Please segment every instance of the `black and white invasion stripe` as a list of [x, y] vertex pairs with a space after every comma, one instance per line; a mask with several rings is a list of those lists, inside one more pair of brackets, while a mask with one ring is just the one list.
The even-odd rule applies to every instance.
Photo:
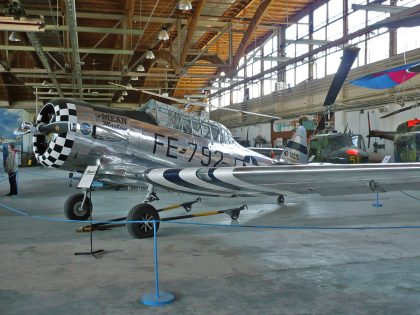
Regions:
[[238, 179], [234, 174], [235, 167], [226, 167], [221, 168], [195, 168], [173, 169], [153, 169], [146, 171], [145, 176], [146, 181], [154, 185], [172, 190], [193, 194], [217, 196], [240, 196], [262, 194], [272, 195], [277, 193], [276, 190], [258, 186]]

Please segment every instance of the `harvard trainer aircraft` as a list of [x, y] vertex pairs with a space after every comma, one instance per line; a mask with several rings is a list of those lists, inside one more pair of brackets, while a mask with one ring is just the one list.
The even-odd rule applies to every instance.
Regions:
[[[145, 175], [151, 170], [164, 168], [201, 167], [211, 170], [207, 175], [211, 179], [216, 180], [216, 170], [231, 166], [247, 166], [272, 165], [276, 161], [243, 147], [236, 142], [227, 127], [206, 118], [194, 115], [169, 105], [151, 99], [137, 110], [121, 110], [92, 105], [85, 102], [67, 99], [54, 99], [45, 105], [38, 114], [35, 124], [25, 123], [14, 132], [18, 135], [33, 133], [33, 145], [35, 156], [39, 163], [45, 166], [59, 168], [75, 172], [83, 172], [89, 165], [100, 165], [94, 180], [120, 185], [141, 186], [148, 185], [148, 192], [143, 204], [134, 207], [127, 217], [132, 220], [144, 220], [148, 218], [156, 218], [157, 211], [148, 203], [158, 199], [154, 191], [152, 182], [147, 181]], [[282, 159], [282, 163], [301, 163], [307, 161], [306, 131], [301, 126], [286, 148]], [[65, 204], [65, 213], [68, 219], [85, 220], [89, 218], [92, 206], [90, 199], [79, 193], [69, 197]], [[214, 184], [205, 185], [209, 191], [200, 195], [245, 195], [259, 193], [265, 193], [265, 189], [251, 191], [245, 187], [235, 192], [232, 185], [220, 182], [218, 187], [211, 189]], [[133, 225], [128, 230], [136, 237], [150, 236], [151, 229], [144, 231], [145, 225]], [[172, 182], [171, 178], [164, 172], [163, 177]], [[189, 185], [194, 186], [194, 179]]]
[[[215, 122], [195, 116], [171, 106], [151, 100], [137, 110], [127, 111], [94, 106], [84, 102], [66, 99], [55, 99], [46, 104], [41, 110], [34, 125], [25, 122], [16, 132], [22, 134], [32, 132], [35, 156], [41, 165], [81, 172], [89, 165], [100, 165], [95, 180], [119, 184], [134, 185], [150, 184], [146, 202], [157, 198], [153, 190], [153, 185], [176, 191], [209, 196], [221, 196], [276, 195], [282, 199], [285, 194], [300, 194], [315, 193], [323, 195], [335, 195], [409, 189], [420, 189], [420, 163], [402, 164], [324, 165], [299, 164], [274, 165], [273, 160], [240, 146], [224, 126]], [[66, 201], [65, 212], [69, 219], [88, 220], [92, 208], [91, 201], [82, 194], [75, 194]], [[295, 138], [290, 141], [286, 150], [289, 161], [297, 163], [307, 159], [306, 130], [302, 127], [297, 130]], [[126, 217], [130, 221], [160, 220], [158, 211], [147, 202], [134, 206]], [[138, 238], [153, 236], [153, 227], [146, 223], [128, 223], [127, 227], [131, 235]]]

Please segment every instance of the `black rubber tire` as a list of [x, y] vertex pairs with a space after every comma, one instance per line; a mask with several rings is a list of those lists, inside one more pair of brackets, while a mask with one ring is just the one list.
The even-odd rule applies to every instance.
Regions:
[[[159, 213], [157, 211], [152, 205], [146, 203], [142, 203], [135, 206], [130, 210], [127, 216], [127, 221], [153, 221], [151, 220], [159, 221], [160, 219]], [[127, 229], [130, 234], [134, 238], [139, 238], [139, 239], [152, 237], [154, 236], [153, 223], [127, 223]], [[156, 232], [158, 231], [160, 222], [156, 222]]]
[[283, 195], [279, 195], [277, 199], [277, 203], [279, 204], [283, 204], [284, 202], [284, 196]]
[[71, 195], [66, 201], [64, 205], [64, 211], [66, 218], [70, 219], [71, 220], [87, 220], [90, 216], [92, 209], [92, 203], [89, 197], [86, 197], [86, 200], [83, 209], [80, 209], [84, 196], [84, 194], [79, 193], [77, 194]]

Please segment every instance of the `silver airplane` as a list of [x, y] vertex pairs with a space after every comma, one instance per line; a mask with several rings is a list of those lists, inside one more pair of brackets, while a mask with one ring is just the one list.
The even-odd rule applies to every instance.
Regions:
[[[286, 147], [281, 160], [276, 161], [239, 145], [225, 126], [209, 119], [191, 114], [172, 106], [151, 99], [137, 110], [122, 110], [92, 105], [85, 102], [68, 99], [53, 99], [39, 111], [35, 124], [25, 123], [14, 132], [18, 135], [33, 133], [33, 148], [36, 159], [42, 165], [82, 173], [88, 166], [99, 165], [95, 180], [118, 185], [139, 186], [147, 185], [148, 191], [143, 203], [133, 208], [127, 218], [134, 220], [143, 220], [150, 217], [150, 212], [144, 213], [144, 208], [153, 208], [149, 203], [159, 198], [153, 190], [156, 183], [148, 181], [146, 175], [157, 169], [169, 169], [193, 167], [215, 170], [236, 166], [266, 166], [278, 163], [305, 163], [307, 159], [307, 149], [306, 130], [301, 126]], [[90, 199], [83, 194], [79, 193], [69, 197], [64, 208], [66, 217], [75, 220], [85, 220], [89, 218], [92, 207]], [[226, 195], [230, 196], [264, 194], [265, 191], [249, 191], [245, 188], [235, 192], [228, 184], [221, 183], [217, 190], [208, 188], [208, 192], [196, 190], [192, 192], [201, 195]], [[150, 229], [144, 232], [145, 226], [134, 225], [129, 230], [131, 234], [137, 237], [150, 236]], [[167, 179], [170, 184], [167, 188], [179, 191], [177, 184], [183, 180], [173, 181], [164, 171], [162, 179]], [[184, 184], [194, 190], [194, 181]], [[284, 202], [284, 197], [279, 195], [279, 202]], [[208, 175], [213, 178], [211, 171]]]

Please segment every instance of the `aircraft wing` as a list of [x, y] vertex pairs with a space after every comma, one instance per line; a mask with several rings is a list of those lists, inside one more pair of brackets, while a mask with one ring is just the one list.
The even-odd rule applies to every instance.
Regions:
[[341, 164], [319, 165], [290, 165], [243, 167], [197, 168], [169, 169], [152, 169], [145, 172], [144, 177], [146, 182], [168, 189], [192, 194], [220, 196], [233, 196], [267, 194], [272, 195], [308, 194], [313, 193], [323, 195], [343, 195], [367, 193], [375, 191], [420, 190], [420, 163], [391, 163], [389, 164], [368, 164], [346, 165]]

